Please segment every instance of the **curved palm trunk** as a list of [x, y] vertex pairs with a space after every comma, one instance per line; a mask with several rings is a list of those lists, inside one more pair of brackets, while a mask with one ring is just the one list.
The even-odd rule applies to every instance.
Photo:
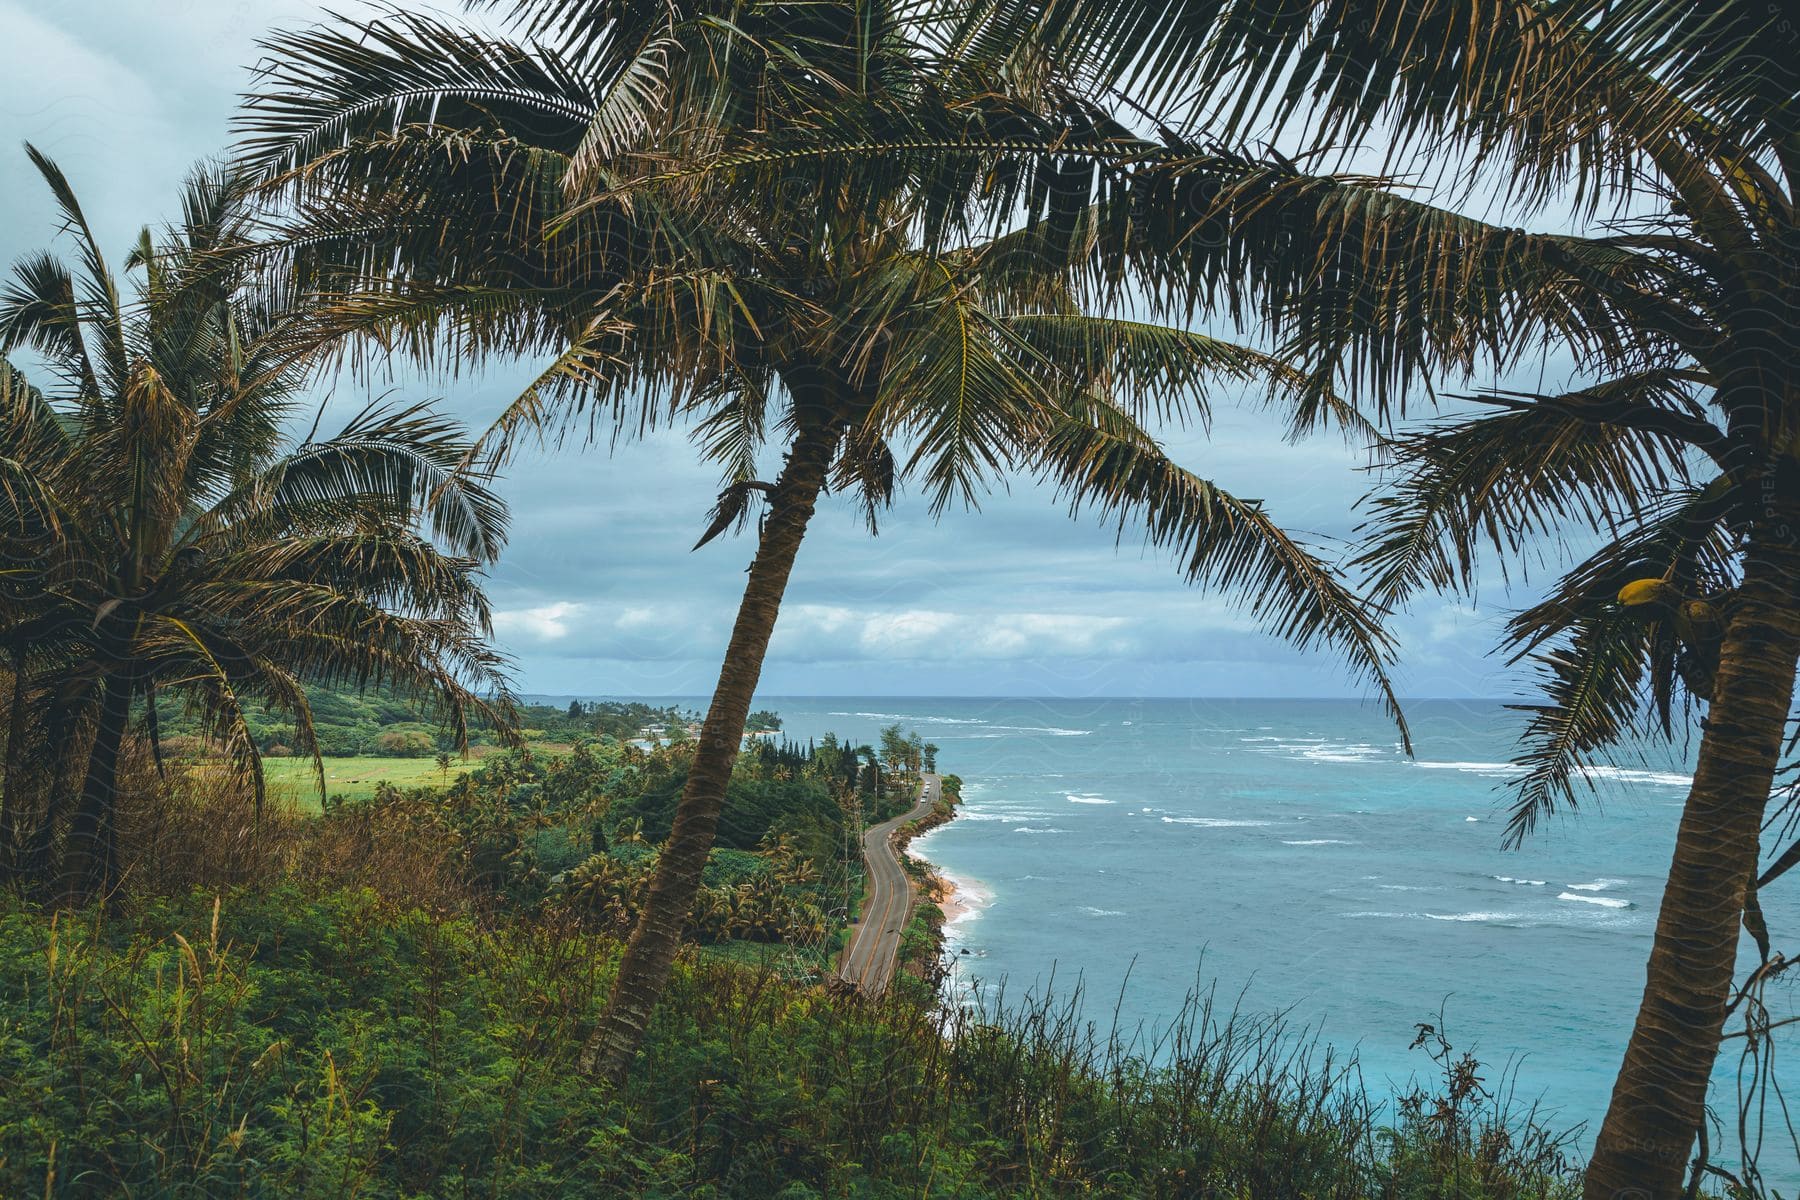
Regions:
[[1659, 1199], [1682, 1196], [1688, 1157], [1699, 1129], [1732, 984], [1748, 886], [1756, 875], [1760, 827], [1771, 789], [1800, 659], [1800, 615], [1795, 602], [1796, 581], [1800, 581], [1800, 547], [1779, 527], [1751, 540], [1736, 610], [1727, 627], [1694, 780], [1678, 830], [1675, 851], [1655, 933], [1643, 1000], [1585, 1180], [1586, 1200]]
[[118, 673], [105, 679], [100, 712], [78, 806], [66, 835], [56, 896], [58, 903], [73, 908], [101, 894], [116, 881], [116, 832], [117, 768], [129, 715], [133, 689], [129, 677]]
[[622, 1076], [639, 1048], [647, 1023], [664, 990], [685, 924], [699, 888], [761, 668], [790, 572], [824, 482], [836, 434], [831, 428], [813, 428], [799, 433], [776, 485], [727, 651], [671, 831], [662, 849], [645, 906], [627, 946], [602, 1020], [580, 1053], [582, 1072], [613, 1081]]

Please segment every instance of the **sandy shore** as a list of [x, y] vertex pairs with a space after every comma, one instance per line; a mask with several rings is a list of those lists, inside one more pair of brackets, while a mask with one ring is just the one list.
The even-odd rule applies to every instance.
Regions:
[[933, 864], [930, 869], [933, 877], [929, 896], [944, 914], [943, 931], [946, 940], [960, 940], [959, 935], [964, 932], [961, 927], [978, 917], [993, 901], [992, 892], [978, 880], [952, 874]]
[[928, 890], [928, 898], [939, 907], [944, 916], [944, 922], [947, 926], [966, 915], [969, 909], [963, 894], [958, 891], [957, 887], [939, 873], [935, 872]]
[[944, 913], [946, 925], [955, 925], [977, 916], [991, 901], [991, 896], [972, 881], [962, 879], [939, 872], [941, 887], [940, 906]]

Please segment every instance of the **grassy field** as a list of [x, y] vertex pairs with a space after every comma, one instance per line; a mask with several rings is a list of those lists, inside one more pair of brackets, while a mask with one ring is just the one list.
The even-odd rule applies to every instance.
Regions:
[[[323, 760], [327, 791], [332, 795], [353, 799], [366, 799], [372, 796], [378, 783], [385, 782], [401, 787], [442, 784], [474, 765], [474, 760], [453, 759], [448, 776], [438, 768], [435, 757], [404, 757], [356, 756], [352, 757], [327, 757]], [[270, 795], [291, 801], [304, 810], [318, 810], [319, 802], [312, 759], [300, 757], [265, 758], [263, 764]]]
[[[377, 784], [385, 782], [398, 787], [441, 786], [456, 779], [461, 773], [479, 766], [479, 759], [498, 750], [494, 747], [476, 746], [467, 760], [453, 754], [448, 774], [439, 769], [435, 756], [419, 757], [357, 756], [323, 758], [327, 792], [351, 800], [372, 798]], [[271, 796], [289, 800], [304, 811], [318, 811], [319, 803], [312, 760], [306, 757], [264, 758], [263, 767]], [[536, 743], [532, 748], [535, 754], [551, 756], [567, 753], [570, 747], [560, 743]]]

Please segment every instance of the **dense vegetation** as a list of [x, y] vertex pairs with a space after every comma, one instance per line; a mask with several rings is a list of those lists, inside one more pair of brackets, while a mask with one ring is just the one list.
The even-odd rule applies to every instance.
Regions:
[[[1394, 708], [1385, 612], [1426, 589], [1472, 588], [1482, 553], [1531, 556], [1562, 527], [1603, 537], [1508, 634], [1544, 682], [1522, 744], [1514, 837], [1583, 796], [1590, 766], [1636, 736], [1698, 736], [1698, 766], [1675, 842], [1642, 1002], [1584, 1187], [1591, 1200], [1692, 1193], [1709, 1171], [1705, 1104], [1724, 1019], [1784, 972], [1757, 896], [1800, 862], [1791, 838], [1800, 789], [1783, 787], [1800, 651], [1800, 142], [1797, 26], [1764, 0], [1319, 0], [662, 3], [520, 0], [508, 35], [403, 11], [272, 36], [231, 164], [197, 174], [167, 235], [144, 235], [115, 276], [62, 173], [32, 150], [76, 253], [22, 260], [0, 293], [0, 639], [8, 657], [0, 877], [18, 893], [0, 1051], [34, 1114], [0, 1126], [0, 1167], [21, 1189], [375, 1191], [682, 1190], [979, 1194], [985, 1189], [1337, 1195], [1480, 1189], [1514, 1168], [1518, 1143], [1462, 1121], [1470, 1077], [1452, 1065], [1443, 1104], [1403, 1107], [1392, 1131], [1304, 1072], [1263, 1094], [1209, 1035], [1164, 1073], [1061, 1042], [1043, 1013], [1010, 1032], [921, 1030], [936, 1017], [841, 1007], [694, 959], [684, 944], [828, 942], [827, 894], [855, 898], [851, 829], [896, 805], [936, 749], [891, 729], [874, 750], [742, 743], [780, 723], [749, 708], [797, 554], [821, 497], [851, 495], [869, 524], [910, 484], [938, 511], [1026, 474], [1172, 552], [1189, 581], [1236, 588], [1259, 623], [1300, 647], [1334, 649]], [[723, 474], [706, 542], [761, 520], [730, 646], [696, 742], [679, 713], [626, 746], [649, 712], [534, 709], [517, 731], [479, 577], [503, 541], [504, 512], [484, 483], [522, 434], [580, 430], [625, 442], [670, 422]], [[1367, 598], [1265, 512], [1168, 460], [1157, 428], [1209, 419], [1209, 382], [1265, 385], [1297, 434], [1335, 424], [1394, 467], [1357, 557]], [[284, 436], [315, 365], [374, 350], [431, 366], [540, 354], [549, 367], [475, 445], [425, 408], [367, 409], [332, 439]], [[263, 800], [262, 755], [325, 750], [443, 761], [441, 787], [383, 788], [308, 825], [241, 823]], [[1479, 385], [1485, 415], [1394, 431], [1408, 397]], [[450, 782], [472, 718], [509, 744], [554, 743], [560, 756], [503, 755]], [[199, 940], [184, 882], [210, 884], [253, 922]], [[1577, 375], [1544, 391], [1500, 388], [1553, 346]], [[865, 1051], [890, 1053], [880, 1096], [845, 1096]], [[574, 1061], [535, 1108], [524, 1086], [579, 1041]], [[1369, 175], [1348, 156], [1373, 143], [1410, 177]], [[1584, 230], [1515, 225], [1568, 200]], [[1456, 210], [1498, 187], [1502, 224]], [[174, 769], [215, 748], [232, 772]], [[607, 1175], [556, 1177], [590, 1150]], [[430, 894], [395, 896], [379, 862]], [[1740, 929], [1760, 959], [1738, 984]], [[418, 722], [390, 694], [435, 707]]]
[[[880, 1003], [848, 1002], [817, 981], [815, 960], [786, 954], [749, 967], [711, 948], [685, 951], [636, 1067], [618, 1089], [585, 1078], [573, 1059], [616, 964], [620, 943], [578, 886], [561, 891], [544, 872], [578, 853], [556, 829], [505, 854], [494, 878], [491, 833], [537, 822], [462, 819], [460, 804], [398, 795], [301, 820], [272, 816], [253, 862], [218, 853], [252, 818], [238, 805], [171, 798], [158, 862], [145, 864], [130, 908], [70, 922], [17, 904], [0, 910], [0, 1194], [69, 1197], [213, 1195], [332, 1197], [503, 1196], [979, 1197], [1009, 1195], [1481, 1198], [1572, 1196], [1554, 1140], [1499, 1116], [1452, 1062], [1439, 1096], [1376, 1111], [1351, 1071], [1263, 1022], [1232, 1021], [1202, 1005], [1182, 1015], [1153, 1067], [1144, 1039], [1087, 1027], [1059, 1000], [1021, 1009], [990, 1003], [986, 1017], [934, 1007], [929, 983], [908, 983]], [[504, 786], [540, 789], [522, 817], [576, 812], [582, 791], [535, 767]], [[720, 851], [721, 883], [742, 866]]]
[[55, 202], [71, 257], [44, 252], [17, 262], [0, 287], [0, 352], [35, 355], [37, 383], [0, 358], [0, 625], [7, 677], [4, 779], [0, 783], [0, 881], [71, 906], [106, 896], [121, 883], [117, 784], [124, 743], [135, 725], [160, 758], [159, 696], [181, 706], [260, 801], [264, 792], [260, 750], [244, 711], [250, 699], [289, 713], [294, 745], [314, 748], [306, 684], [381, 686], [428, 706], [458, 747], [473, 715], [504, 731], [512, 724], [501, 657], [492, 646], [481, 569], [504, 545], [506, 512], [455, 424], [424, 407], [368, 405], [332, 437], [292, 435], [313, 362], [288, 339], [297, 312], [260, 287], [239, 255], [255, 227], [251, 201], [238, 173], [212, 166], [193, 173], [181, 197], [181, 219], [159, 235], [144, 228], [119, 277], [98, 244], [70, 182], [47, 156], [27, 150]]

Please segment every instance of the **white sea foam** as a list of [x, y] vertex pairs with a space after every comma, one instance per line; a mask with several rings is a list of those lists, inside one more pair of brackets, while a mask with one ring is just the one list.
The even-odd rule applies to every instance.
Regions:
[[1089, 736], [1093, 730], [1051, 727], [1000, 725], [987, 725], [988, 729], [1013, 733], [1039, 734], [1058, 737], [1075, 736]]
[[1374, 761], [1385, 756], [1384, 752], [1372, 747], [1342, 746], [1338, 747], [1318, 747], [1302, 751], [1302, 758], [1314, 761], [1349, 763], [1361, 763]]
[[1502, 780], [1510, 780], [1519, 774], [1518, 769], [1511, 764], [1503, 763], [1464, 761], [1437, 762], [1433, 761], [1413, 761], [1411, 765], [1420, 769], [1453, 771], [1460, 774], [1468, 774], [1483, 778]]
[[1301, 751], [1302, 757], [1320, 761], [1349, 762], [1361, 762], [1379, 760], [1391, 757], [1387, 749], [1366, 743], [1336, 743], [1322, 740]]
[[1239, 820], [1199, 817], [1175, 817], [1165, 816], [1160, 819], [1164, 823], [1190, 825], [1209, 828], [1260, 827], [1270, 825], [1272, 822], [1255, 820]]
[[1440, 890], [1433, 887], [1421, 885], [1397, 884], [1383, 884], [1378, 886], [1378, 890], [1409, 892], [1422, 892]]
[[1546, 881], [1503, 876], [1492, 876], [1492, 878], [1500, 882], [1528, 886], [1545, 886]]
[[1392, 756], [1386, 749], [1369, 744], [1337, 742], [1321, 737], [1248, 737], [1238, 739], [1251, 753], [1275, 754], [1290, 758], [1333, 763], [1363, 763], [1386, 760]]
[[1591, 892], [1605, 891], [1630, 881], [1624, 879], [1603, 877], [1592, 882], [1565, 885], [1572, 891]]
[[1097, 918], [1122, 916], [1127, 915], [1121, 910], [1108, 910], [1090, 906], [1080, 906], [1080, 911]]
[[1012, 831], [1016, 833], [1039, 834], [1064, 834], [1070, 831], [1057, 828], [1036, 828], [1022, 825], [1016, 829]]
[[1465, 817], [1465, 823], [1474, 823], [1479, 822], [1481, 818], [1473, 816], [1469, 816]]
[[1093, 732], [1088, 730], [1074, 730], [1037, 727], [985, 726], [982, 731], [960, 732], [940, 732], [933, 735], [937, 737], [961, 740], [995, 740], [1010, 737], [1016, 734], [1033, 734], [1058, 737], [1085, 736]]
[[[1687, 787], [1692, 785], [1692, 775], [1676, 772], [1600, 765], [1580, 768], [1576, 771], [1590, 780], [1672, 787]], [[1495, 778], [1508, 778], [1519, 774], [1517, 765], [1500, 762], [1445, 761], [1416, 761], [1411, 764], [1419, 769], [1447, 770]]]
[[1074, 793], [1065, 793], [1066, 799], [1071, 803], [1091, 805], [1109, 805], [1115, 802], [1098, 795]]
[[837, 716], [851, 716], [869, 719], [927, 724], [962, 725], [985, 725], [989, 724], [985, 718], [959, 718], [929, 715], [921, 715], [863, 711], [831, 711], [826, 715]]
[[1601, 896], [1580, 894], [1570, 891], [1559, 893], [1558, 900], [1580, 902], [1603, 907], [1617, 909], [1627, 909], [1633, 907], [1632, 902], [1624, 899]]
[[1436, 914], [1427, 912], [1423, 914], [1426, 918], [1439, 921], [1485, 923], [1516, 920], [1520, 914], [1505, 912], [1474, 911], [1454, 914]]
[[1592, 766], [1578, 769], [1580, 773], [1590, 779], [1594, 779], [1672, 787], [1690, 787], [1694, 781], [1692, 775], [1675, 772], [1605, 766]]
[[960, 941], [964, 926], [977, 919], [994, 902], [994, 894], [984, 883], [969, 877], [960, 876], [934, 868], [936, 874], [950, 886], [952, 894], [944, 906], [947, 916], [943, 927], [948, 942]]

